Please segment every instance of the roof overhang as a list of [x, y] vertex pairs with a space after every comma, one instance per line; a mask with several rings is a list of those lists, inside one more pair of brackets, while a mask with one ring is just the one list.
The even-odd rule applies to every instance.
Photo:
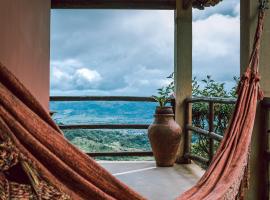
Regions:
[[[153, 9], [168, 10], [172, 10], [176, 9], [176, 0], [51, 0], [51, 8], [54, 9]], [[203, 9], [206, 7], [214, 6], [223, 0], [183, 0], [183, 6], [187, 8], [189, 6], [193, 5], [194, 8]]]
[[174, 10], [176, 6], [176, 4], [175, 0], [52, 0], [51, 3], [51, 7], [54, 9], [159, 9]]

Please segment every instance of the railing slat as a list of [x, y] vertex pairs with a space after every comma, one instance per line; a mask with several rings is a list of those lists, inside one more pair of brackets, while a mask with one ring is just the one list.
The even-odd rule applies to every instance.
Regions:
[[51, 96], [50, 99], [50, 101], [121, 101], [138, 102], [156, 102], [156, 100], [151, 97], [147, 97], [129, 96]]
[[[185, 127], [184, 132], [184, 152], [187, 154], [189, 154], [191, 150], [192, 135], [192, 131], [191, 131]], [[185, 123], [187, 124], [191, 124], [192, 122], [192, 104], [186, 104], [186, 110]], [[186, 163], [190, 163], [191, 162], [190, 159], [186, 158], [184, 159], [186, 159]]]
[[59, 125], [60, 129], [64, 130], [71, 129], [148, 129], [149, 125], [150, 124], [80, 124], [75, 124], [73, 125]]
[[213, 132], [210, 132], [200, 128], [189, 125], [186, 126], [187, 129], [195, 132], [199, 134], [201, 134], [208, 137], [218, 141], [221, 141], [223, 138], [224, 137]]
[[204, 158], [200, 156], [192, 154], [185, 154], [185, 157], [188, 159], [194, 160], [204, 164], [208, 165], [210, 161], [209, 160], [209, 159]]
[[88, 153], [86, 154], [92, 157], [98, 157], [105, 156], [109, 157], [124, 156], [135, 156], [142, 157], [149, 156], [153, 156], [153, 152], [149, 152], [151, 151], [147, 152], [100, 152], [92, 153]]
[[186, 102], [189, 103], [204, 102], [208, 103], [213, 102], [213, 103], [230, 104], [234, 104], [236, 103], [236, 99], [234, 98], [227, 98], [211, 97], [198, 97], [192, 96], [194, 97], [190, 97], [186, 98]]
[[[209, 122], [209, 133], [213, 132], [214, 130], [214, 104], [215, 103], [211, 102], [209, 104], [209, 120], [208, 118]], [[211, 161], [214, 155], [214, 139], [210, 137], [209, 138], [209, 160]]]

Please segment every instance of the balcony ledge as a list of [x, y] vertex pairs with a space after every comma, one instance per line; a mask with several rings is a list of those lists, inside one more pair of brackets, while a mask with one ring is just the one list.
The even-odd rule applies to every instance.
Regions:
[[136, 191], [143, 195], [145, 197], [150, 200], [172, 200], [191, 187], [197, 182], [204, 172], [199, 166], [195, 164], [179, 165], [174, 165], [174, 167], [161, 168], [156, 166], [154, 161], [99, 161], [100, 164], [118, 178]]

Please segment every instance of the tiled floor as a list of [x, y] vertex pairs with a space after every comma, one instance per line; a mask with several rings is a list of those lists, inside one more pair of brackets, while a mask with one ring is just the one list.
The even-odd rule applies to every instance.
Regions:
[[157, 168], [154, 162], [148, 161], [144, 162], [108, 162], [104, 161], [99, 163], [108, 170], [118, 178], [135, 190], [150, 200], [173, 200], [183, 192], [189, 188], [196, 183], [198, 179], [202, 176], [203, 172], [201, 168], [194, 164], [186, 165], [175, 165], [174, 167], [166, 168]]

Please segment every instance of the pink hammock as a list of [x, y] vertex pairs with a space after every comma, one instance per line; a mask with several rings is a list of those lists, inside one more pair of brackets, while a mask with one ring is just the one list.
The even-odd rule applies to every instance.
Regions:
[[[82, 152], [67, 141], [49, 115], [28, 91], [4, 66], [0, 64], [0, 200], [10, 199], [11, 197], [19, 199], [59, 199], [124, 200], [143, 200], [144, 198], [122, 183]], [[256, 110], [257, 100], [263, 97], [259, 87], [258, 67], [260, 40], [263, 28], [264, 11], [260, 12], [257, 33], [255, 37], [254, 50], [251, 57], [248, 69], [242, 78], [239, 88], [239, 96], [231, 122], [223, 141], [208, 170], [198, 183], [191, 189], [178, 198], [179, 200], [224, 199], [234, 199], [241, 196], [241, 192], [247, 177], [247, 167], [250, 143]]]
[[259, 61], [259, 56], [260, 42], [263, 30], [263, 22], [265, 14], [263, 9], [261, 8], [258, 19], [258, 24], [254, 42], [253, 51], [249, 63], [249, 65], [245, 73], [242, 77], [241, 81], [238, 87], [238, 97], [235, 110], [232, 117], [230, 124], [218, 149], [207, 171], [194, 187], [193, 187], [180, 196], [177, 200], [209, 200], [228, 199], [232, 200], [237, 198], [242, 200], [243, 196], [243, 190], [247, 187], [248, 175], [248, 164], [250, 149], [251, 138], [253, 129], [257, 106], [257, 102], [263, 98], [263, 94], [260, 88], [259, 82], [260, 78], [258, 73]]

